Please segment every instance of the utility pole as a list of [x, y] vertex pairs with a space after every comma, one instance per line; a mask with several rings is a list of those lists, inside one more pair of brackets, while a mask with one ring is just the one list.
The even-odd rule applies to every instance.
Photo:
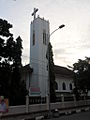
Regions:
[[51, 117], [51, 113], [50, 100], [50, 73], [49, 75], [50, 69], [49, 65], [50, 57], [49, 47], [50, 39], [51, 35], [52, 35], [58, 30], [66, 26], [63, 24], [61, 25], [56, 29], [52, 32], [51, 33], [49, 36], [48, 41], [48, 45], [47, 49], [48, 47], [47, 53], [48, 51], [48, 89], [47, 102], [49, 113], [49, 117], [48, 115], [49, 119]]

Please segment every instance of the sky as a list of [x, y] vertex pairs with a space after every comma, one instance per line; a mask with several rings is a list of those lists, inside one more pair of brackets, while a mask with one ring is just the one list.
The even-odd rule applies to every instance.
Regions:
[[13, 25], [13, 27], [11, 30], [11, 31], [14, 35], [15, 40], [19, 35], [20, 35], [23, 41], [23, 48], [22, 59], [23, 65], [25, 65], [29, 63], [29, 59], [30, 53], [29, 55], [30, 49], [30, 24], [33, 19], [33, 18], [31, 15], [33, 11], [34, 8], [38, 8], [39, 9], [37, 13], [42, 19], [43, 17], [50, 22], [50, 33], [57, 28], [62, 24], [65, 24], [65, 27], [55, 32], [50, 38], [51, 43], [53, 47], [54, 61], [55, 64], [58, 65], [67, 67], [67, 65], [71, 66], [80, 59], [85, 59], [85, 56], [90, 57], [90, 0], [0, 0], [0, 18], [7, 20], [7, 21]]

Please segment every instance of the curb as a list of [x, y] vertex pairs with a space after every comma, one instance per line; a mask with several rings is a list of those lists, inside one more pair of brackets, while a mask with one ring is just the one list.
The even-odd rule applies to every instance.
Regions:
[[38, 116], [34, 119], [36, 120], [40, 120], [44, 119], [44, 116]]
[[[72, 110], [60, 112], [58, 109], [58, 117], [57, 115], [55, 116], [52, 115], [52, 119], [53, 118], [59, 117], [65, 115], [69, 115], [77, 113], [89, 111], [90, 109], [90, 107], [85, 107], [87, 108], [80, 108], [82, 109], [79, 108], [75, 110]], [[43, 115], [39, 116], [38, 116], [34, 118], [28, 119], [21, 119], [24, 120], [39, 120], [48, 119], [48, 117]]]

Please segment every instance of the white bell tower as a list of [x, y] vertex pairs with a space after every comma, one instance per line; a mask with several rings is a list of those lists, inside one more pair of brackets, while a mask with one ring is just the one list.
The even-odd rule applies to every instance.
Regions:
[[49, 21], [46, 21], [44, 18], [36, 17], [36, 12], [39, 10], [34, 8], [34, 13], [33, 11], [32, 16], [34, 16], [34, 20], [31, 22], [31, 26], [29, 27], [31, 27], [30, 40], [30, 64], [33, 69], [33, 72], [30, 78], [30, 96], [41, 96], [42, 98], [46, 97], [47, 93], [47, 89], [48, 77], [48, 61], [46, 57], [47, 50], [49, 39], [49, 33], [50, 35], [49, 26]]

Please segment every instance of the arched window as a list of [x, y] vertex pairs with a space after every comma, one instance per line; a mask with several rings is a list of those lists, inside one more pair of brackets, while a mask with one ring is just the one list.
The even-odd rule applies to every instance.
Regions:
[[71, 83], [69, 84], [70, 90], [72, 90], [72, 84]]
[[56, 81], [55, 84], [55, 90], [58, 90], [58, 85]]
[[66, 90], [66, 85], [63, 81], [62, 85], [62, 89], [65, 90]]

